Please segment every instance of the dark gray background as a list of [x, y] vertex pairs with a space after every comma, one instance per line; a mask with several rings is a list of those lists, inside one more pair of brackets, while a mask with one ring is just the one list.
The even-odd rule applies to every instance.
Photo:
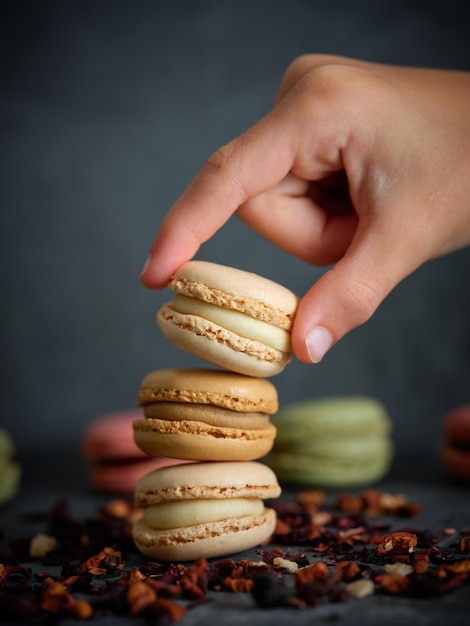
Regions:
[[[138, 279], [159, 221], [212, 151], [259, 119], [270, 107], [285, 68], [297, 55], [307, 52], [325, 52], [399, 64], [470, 69], [470, 42], [465, 2], [362, 1], [187, 1], [86, 2], [2, 2], [0, 25], [2, 69], [1, 90], [1, 225], [0, 236], [1, 423], [14, 435], [20, 458], [43, 457], [45, 465], [59, 446], [77, 452], [85, 425], [98, 414], [135, 405], [140, 380], [149, 370], [171, 366], [201, 365], [200, 361], [171, 346], [156, 328], [155, 313], [171, 294], [146, 290]], [[470, 399], [470, 297], [468, 288], [470, 249], [427, 264], [404, 282], [389, 297], [368, 324], [350, 334], [316, 367], [295, 361], [272, 382], [278, 387], [281, 403], [328, 394], [359, 393], [374, 395], [386, 404], [394, 420], [398, 457], [418, 466], [438, 467], [442, 417], [448, 408]], [[322, 271], [290, 258], [233, 218], [200, 252], [199, 258], [244, 268], [272, 278], [302, 295]]]

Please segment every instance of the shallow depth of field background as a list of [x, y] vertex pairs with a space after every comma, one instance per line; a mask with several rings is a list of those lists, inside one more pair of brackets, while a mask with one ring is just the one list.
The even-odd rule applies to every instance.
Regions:
[[[308, 51], [341, 54], [379, 62], [470, 70], [470, 42], [464, 2], [290, 0], [169, 2], [138, 1], [134, 2], [6, 2], [1, 10], [2, 75], [0, 100], [1, 288], [1, 423], [13, 434], [21, 460], [40, 457], [47, 466], [58, 448], [77, 453], [84, 428], [97, 414], [134, 406], [141, 377], [154, 368], [206, 365], [169, 344], [156, 327], [155, 313], [171, 292], [152, 292], [141, 286], [138, 276], [161, 218], [214, 149], [249, 127], [269, 110], [286, 67], [297, 56]], [[309, 397], [350, 393], [370, 394], [385, 403], [393, 419], [399, 461], [418, 467], [438, 467], [442, 416], [451, 407], [470, 400], [470, 249], [427, 264], [393, 291], [370, 322], [350, 334], [316, 367], [295, 361], [273, 380], [283, 405]], [[293, 259], [252, 232], [234, 217], [200, 251], [197, 257], [263, 274], [302, 295], [323, 270]]]

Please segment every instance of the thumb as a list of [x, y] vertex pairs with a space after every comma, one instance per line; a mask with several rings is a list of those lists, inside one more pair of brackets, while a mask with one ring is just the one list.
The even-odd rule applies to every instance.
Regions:
[[418, 246], [410, 241], [410, 237], [400, 232], [392, 233], [382, 225], [371, 228], [363, 228], [359, 225], [354, 240], [344, 256], [315, 283], [300, 301], [292, 331], [292, 345], [295, 355], [302, 361], [309, 363], [318, 363], [332, 346], [350, 331], [368, 320], [393, 288], [424, 261], [426, 257], [416, 254]]

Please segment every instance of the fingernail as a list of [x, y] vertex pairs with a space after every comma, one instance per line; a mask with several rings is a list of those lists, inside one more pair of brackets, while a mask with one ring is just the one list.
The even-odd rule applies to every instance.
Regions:
[[141, 277], [145, 275], [150, 265], [151, 258], [150, 254], [143, 267], [140, 275]]
[[333, 339], [331, 333], [326, 328], [320, 327], [316, 327], [309, 331], [305, 340], [308, 354], [312, 363], [316, 363], [320, 362], [326, 353], [331, 347], [333, 343]]

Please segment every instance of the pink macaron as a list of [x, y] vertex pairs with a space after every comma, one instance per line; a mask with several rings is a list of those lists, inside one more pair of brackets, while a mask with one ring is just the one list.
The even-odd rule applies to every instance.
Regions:
[[90, 483], [93, 488], [100, 491], [118, 494], [132, 494], [138, 481], [146, 474], [155, 469], [184, 462], [178, 459], [172, 459], [164, 457], [152, 457], [138, 448], [134, 441], [133, 428], [134, 421], [143, 418], [143, 411], [136, 409], [130, 409], [110, 413], [94, 418], [85, 429], [82, 444], [82, 455], [88, 466], [88, 474]]
[[444, 438], [442, 449], [442, 457], [447, 473], [452, 476], [466, 480], [470, 480], [470, 404], [464, 404], [453, 409], [445, 415], [443, 424]]

